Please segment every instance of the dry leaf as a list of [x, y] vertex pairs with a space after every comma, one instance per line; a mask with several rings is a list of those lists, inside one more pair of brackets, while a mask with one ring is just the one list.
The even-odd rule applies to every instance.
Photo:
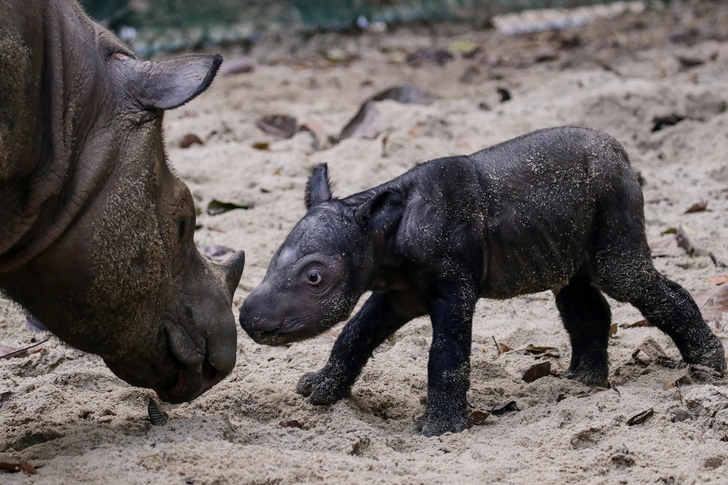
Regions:
[[651, 337], [647, 337], [639, 347], [631, 354], [634, 359], [640, 351], [645, 353], [649, 358], [658, 364], [667, 367], [673, 367], [677, 364], [671, 359], [667, 355], [660, 345]]
[[516, 401], [511, 401], [496, 405], [491, 409], [491, 414], [496, 415], [501, 415], [507, 412], [512, 412], [519, 411]]
[[648, 241], [648, 244], [651, 250], [652, 256], [655, 257], [668, 256], [672, 254], [672, 250], [679, 247], [677, 240], [674, 234], [667, 234], [657, 239]]
[[500, 343], [497, 342], [494, 336], [492, 337], [494, 342], [499, 356], [502, 354], [511, 350], [507, 345]]
[[[19, 349], [11, 347], [0, 345], [0, 359], [4, 359], [24, 357], [35, 352], [29, 352], [29, 350], [34, 348], [48, 341], [50, 337], [42, 341], [26, 347]], [[38, 349], [38, 351], [42, 349]]]
[[301, 129], [310, 132], [314, 137], [315, 144], [314, 149], [317, 150], [323, 150], [331, 147], [331, 143], [329, 142], [328, 135], [322, 123], [321, 123], [316, 120], [308, 120], [302, 124]]
[[299, 421], [294, 419], [294, 420], [285, 421], [281, 421], [279, 424], [280, 427], [285, 428], [295, 428], [302, 429], [303, 425]]
[[609, 336], [610, 338], [615, 336], [617, 333], [618, 329], [618, 325], [615, 323], [613, 324], [611, 324], [609, 330]]
[[379, 134], [379, 130], [378, 126], [379, 122], [380, 114], [373, 101], [367, 100], [356, 114], [343, 129], [338, 138], [340, 140], [351, 138], [375, 138]]
[[663, 385], [663, 389], [666, 390], [676, 387], [680, 384], [689, 384], [693, 382], [688, 375], [689, 367], [684, 368], [672, 374], [669, 379], [665, 381]]
[[697, 296], [695, 300], [704, 301], [701, 305], [699, 302], [700, 309], [704, 319], [710, 321], [717, 323], [721, 322], [723, 317], [723, 313], [728, 312], [728, 285], [722, 285], [702, 296]]
[[223, 201], [216, 199], [212, 199], [208, 204], [206, 211], [209, 215], [213, 216], [221, 214], [232, 210], [239, 209], [243, 209], [247, 210], [253, 207], [254, 204], [237, 201]]
[[28, 463], [23, 461], [16, 463], [0, 462], [0, 469], [12, 473], [17, 473], [21, 471], [25, 472], [30, 475], [33, 475], [37, 473], [35, 467]]
[[149, 397], [148, 404], [148, 413], [150, 421], [153, 425], [158, 426], [162, 426], [167, 423], [168, 419], [159, 406], [159, 404], [153, 399]]
[[525, 371], [522, 376], [522, 380], [528, 383], [530, 383], [538, 379], [550, 375], [551, 365], [550, 361], [546, 361], [536, 364], [535, 364]]
[[478, 411], [473, 411], [468, 417], [465, 426], [466, 429], [470, 429], [474, 426], [479, 426], [484, 424], [490, 413], [486, 412]]
[[704, 200], [700, 200], [689, 207], [683, 214], [687, 214], [705, 211], [708, 205], [708, 201]]
[[417, 67], [427, 63], [433, 63], [442, 66], [453, 59], [455, 57], [449, 51], [438, 49], [434, 49], [422, 48], [409, 55], [406, 60], [410, 65]]
[[405, 104], [429, 105], [430, 104], [437, 99], [437, 97], [421, 87], [414, 85], [398, 85], [387, 89], [377, 94], [370, 98], [372, 101], [393, 100]]
[[189, 147], [194, 144], [198, 144], [202, 145], [203, 143], [201, 139], [197, 135], [192, 133], [188, 133], [182, 137], [179, 143], [179, 147], [185, 149]]
[[529, 344], [524, 350], [528, 353], [533, 354], [534, 358], [548, 357], [559, 358], [561, 357], [559, 352], [555, 347], [545, 346], [536, 346]]
[[640, 424], [644, 422], [654, 414], [654, 408], [650, 408], [634, 416], [627, 420], [626, 424], [629, 426]]
[[681, 408], [673, 407], [668, 410], [672, 415], [671, 422], [681, 422], [691, 418], [691, 415], [685, 410]]
[[716, 285], [721, 285], [727, 282], [728, 282], [728, 275], [720, 275], [714, 277], [708, 278], [708, 282], [709, 282]]
[[645, 319], [629, 324], [620, 324], [619, 327], [627, 329], [627, 328], [644, 327], [648, 327], [653, 325], [646, 319]]
[[270, 146], [270, 142], [255, 142], [251, 145], [254, 149], [264, 151], [269, 150]]
[[583, 391], [576, 394], [576, 397], [581, 398], [588, 397], [588, 396], [602, 392], [606, 390], [606, 388], [600, 387], [593, 387], [586, 391]]
[[256, 121], [256, 126], [264, 132], [276, 139], [284, 139], [291, 138], [298, 130], [297, 118], [286, 115], [267, 115]]

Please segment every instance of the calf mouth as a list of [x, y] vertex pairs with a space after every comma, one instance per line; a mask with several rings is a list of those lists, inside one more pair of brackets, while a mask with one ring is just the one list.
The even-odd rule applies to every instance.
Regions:
[[224, 379], [228, 372], [222, 372], [217, 369], [205, 358], [201, 366], [194, 369], [182, 368], [178, 368], [175, 383], [170, 387], [154, 387], [153, 389], [159, 397], [161, 399], [166, 402], [175, 404], [192, 401]]

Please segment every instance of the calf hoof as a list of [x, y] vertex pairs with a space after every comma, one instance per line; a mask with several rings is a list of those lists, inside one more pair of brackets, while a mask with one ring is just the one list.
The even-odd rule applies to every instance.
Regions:
[[457, 433], [462, 431], [465, 427], [467, 420], [467, 413], [445, 413], [428, 410], [416, 420], [414, 431], [426, 437], [438, 436], [448, 432]]
[[324, 368], [318, 372], [308, 373], [302, 376], [299, 380], [296, 387], [296, 392], [301, 395], [308, 398], [308, 402], [314, 405], [325, 405], [332, 404], [343, 398], [348, 397], [350, 391], [348, 387], [343, 387], [338, 384], [338, 380], [327, 374]]
[[724, 347], [719, 339], [712, 333], [704, 344], [695, 350], [686, 352], [683, 356], [684, 361], [689, 364], [695, 364], [707, 367], [715, 370], [722, 377], [726, 371], [726, 360]]
[[594, 369], [581, 366], [575, 369], [569, 369], [565, 375], [566, 378], [579, 381], [584, 384], [590, 387], [601, 387], [605, 388], [609, 387], [608, 376], [608, 369]]

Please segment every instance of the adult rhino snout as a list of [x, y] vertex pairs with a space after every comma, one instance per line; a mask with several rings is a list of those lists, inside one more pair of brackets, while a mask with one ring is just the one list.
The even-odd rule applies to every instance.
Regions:
[[164, 326], [166, 340], [172, 356], [178, 364], [175, 378], [171, 386], [153, 388], [160, 398], [167, 402], [178, 403], [192, 400], [223, 380], [233, 370], [236, 359], [236, 327], [235, 320], [230, 310], [233, 296], [243, 272], [245, 260], [244, 251], [237, 251], [223, 264], [209, 264], [209, 275], [214, 282], [203, 288], [197, 283], [190, 283], [184, 293], [196, 295], [191, 305], [183, 305], [186, 322], [172, 322]]

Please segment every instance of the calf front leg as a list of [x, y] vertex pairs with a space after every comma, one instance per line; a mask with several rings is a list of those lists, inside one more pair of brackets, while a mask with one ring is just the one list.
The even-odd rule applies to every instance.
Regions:
[[345, 326], [335, 343], [328, 361], [320, 371], [303, 375], [297, 384], [296, 392], [307, 397], [310, 403], [316, 405], [331, 404], [349, 395], [351, 387], [374, 350], [399, 328], [412, 319], [425, 314], [426, 310], [416, 295], [406, 292], [389, 291], [389, 292], [372, 294], [360, 310]]
[[425, 413], [418, 420], [414, 429], [426, 436], [435, 436], [448, 432], [461, 432], [467, 422], [467, 401], [466, 394], [470, 384], [470, 356], [472, 336], [472, 317], [477, 296], [475, 291], [469, 286], [454, 282], [439, 282], [426, 300], [433, 325], [433, 339], [429, 354], [428, 371], [428, 399]]

